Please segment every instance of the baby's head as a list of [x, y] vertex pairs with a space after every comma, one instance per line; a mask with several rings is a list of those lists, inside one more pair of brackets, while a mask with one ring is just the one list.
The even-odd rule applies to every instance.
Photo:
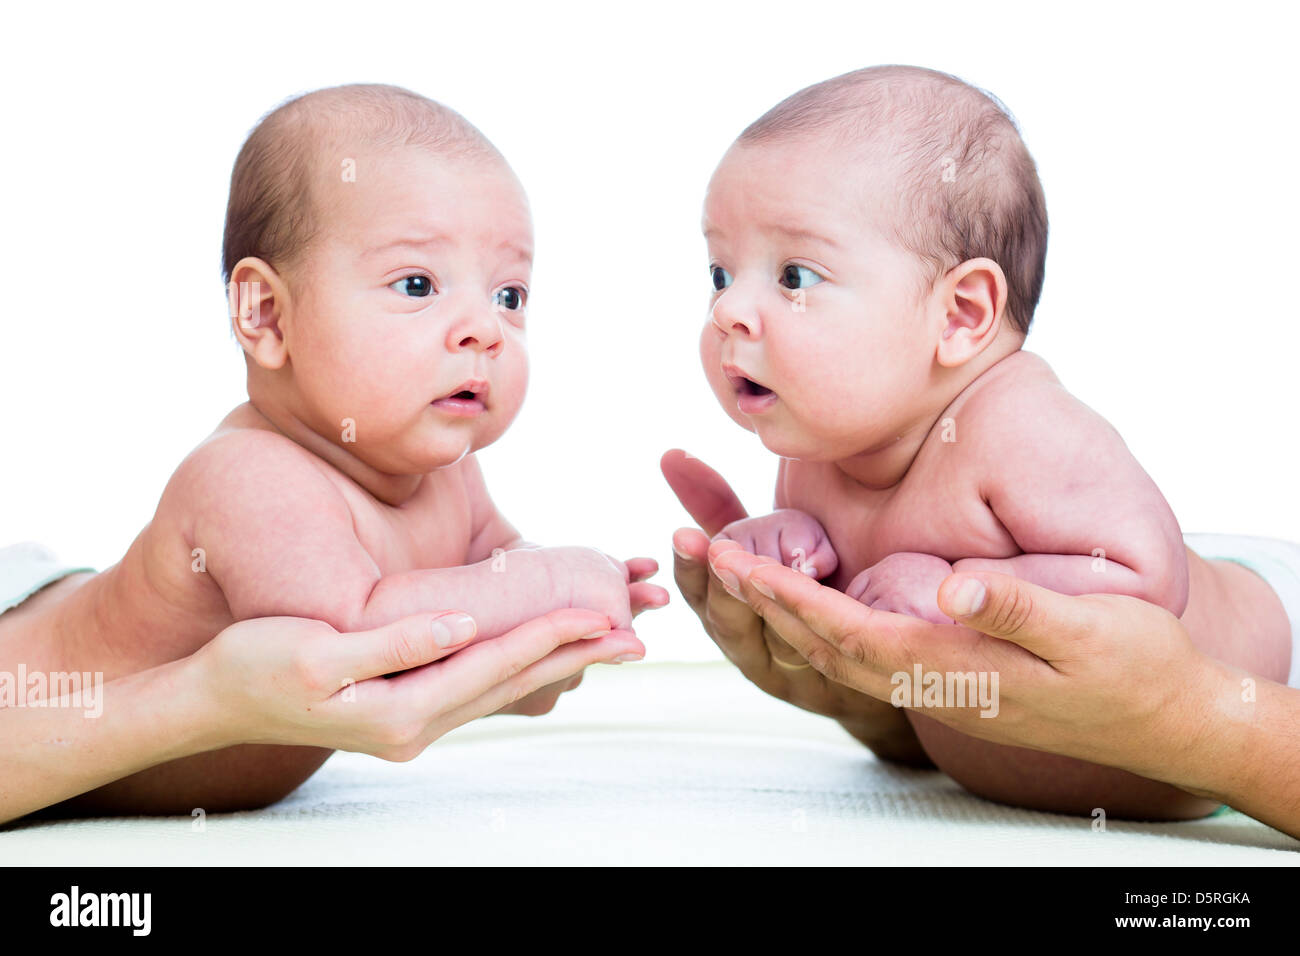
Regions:
[[709, 382], [731, 418], [758, 434], [768, 448], [785, 457], [834, 462], [883, 448], [934, 423], [934, 417], [976, 374], [1023, 343], [1042, 287], [1047, 235], [1045, 201], [1033, 161], [1005, 109], [990, 96], [946, 74], [915, 67], [885, 66], [856, 71], [804, 89], [779, 104], [745, 130], [725, 155], [708, 186], [703, 218], [713, 289], [710, 317], [701, 337], [701, 353]]
[[519, 411], [527, 384], [524, 324], [532, 257], [532, 226], [526, 195], [505, 160], [481, 133], [456, 112], [409, 91], [385, 85], [351, 85], [320, 90], [292, 99], [263, 118], [239, 152], [232, 176], [223, 247], [223, 277], [230, 292], [234, 331], [245, 352], [250, 400], [278, 426], [306, 427], [387, 475], [415, 475], [445, 466], [498, 438]]

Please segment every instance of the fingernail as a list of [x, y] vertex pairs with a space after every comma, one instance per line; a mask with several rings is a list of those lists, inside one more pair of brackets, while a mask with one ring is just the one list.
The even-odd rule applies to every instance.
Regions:
[[751, 586], [762, 595], [771, 600], [775, 600], [774, 593], [771, 588], [759, 579], [751, 576], [749, 579]]
[[580, 640], [590, 640], [602, 637], [612, 632], [607, 627], [606, 629], [598, 630], [585, 635]]
[[736, 599], [743, 601], [744, 598], [739, 588], [739, 582], [737, 576], [729, 570], [714, 568], [714, 572], [722, 583], [729, 594]]
[[982, 608], [986, 599], [986, 588], [978, 579], [970, 578], [960, 584], [949, 602], [951, 610], [959, 616], [969, 616]]
[[635, 653], [624, 653], [613, 658], [614, 663], [618, 663], [638, 661], [642, 659], [643, 655]]
[[675, 554], [683, 560], [692, 560], [690, 556], [682, 550], [674, 543], [672, 547]]
[[433, 620], [431, 628], [434, 639], [438, 646], [445, 647], [465, 642], [473, 638], [476, 633], [476, 625], [473, 619], [467, 615], [459, 614], [444, 616]]

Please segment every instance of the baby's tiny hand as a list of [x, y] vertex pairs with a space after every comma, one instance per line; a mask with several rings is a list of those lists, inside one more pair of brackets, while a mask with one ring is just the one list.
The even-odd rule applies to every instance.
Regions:
[[630, 572], [624, 563], [595, 549], [580, 547], [554, 547], [540, 549], [536, 552], [546, 563], [559, 606], [590, 609], [607, 615], [614, 629], [631, 630], [632, 613], [629, 589]]
[[938, 585], [953, 572], [950, 563], [933, 555], [911, 552], [900, 552], [888, 556], [856, 576], [845, 589], [846, 594], [874, 609], [904, 614], [939, 624], [954, 623], [937, 606]]
[[838, 558], [823, 527], [814, 517], [795, 509], [781, 509], [767, 515], [740, 519], [725, 526], [712, 540], [725, 539], [735, 541], [752, 554], [773, 558], [820, 581], [830, 575], [838, 568]]

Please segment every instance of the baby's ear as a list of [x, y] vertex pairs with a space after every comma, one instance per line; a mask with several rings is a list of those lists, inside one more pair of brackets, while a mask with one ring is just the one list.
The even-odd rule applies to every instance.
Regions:
[[1002, 323], [1007, 297], [1007, 283], [1001, 267], [991, 259], [977, 258], [966, 261], [949, 272], [939, 283], [944, 322], [936, 351], [936, 360], [943, 367], [957, 367], [974, 358], [992, 343]]
[[260, 258], [246, 257], [238, 262], [231, 273], [228, 289], [228, 298], [233, 332], [244, 350], [259, 366], [272, 370], [281, 368], [289, 355], [279, 323], [289, 304], [288, 286], [272, 266]]

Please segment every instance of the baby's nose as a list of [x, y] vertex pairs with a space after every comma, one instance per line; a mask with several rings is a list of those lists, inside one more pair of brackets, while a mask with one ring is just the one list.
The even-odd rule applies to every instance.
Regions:
[[493, 309], [473, 309], [468, 311], [450, 328], [448, 346], [452, 350], [471, 350], [483, 352], [494, 356], [503, 349], [504, 339], [500, 316]]
[[761, 332], [761, 323], [756, 309], [747, 305], [739, 298], [728, 299], [725, 293], [714, 304], [711, 314], [712, 324], [726, 335], [734, 334], [749, 337], [757, 337]]

